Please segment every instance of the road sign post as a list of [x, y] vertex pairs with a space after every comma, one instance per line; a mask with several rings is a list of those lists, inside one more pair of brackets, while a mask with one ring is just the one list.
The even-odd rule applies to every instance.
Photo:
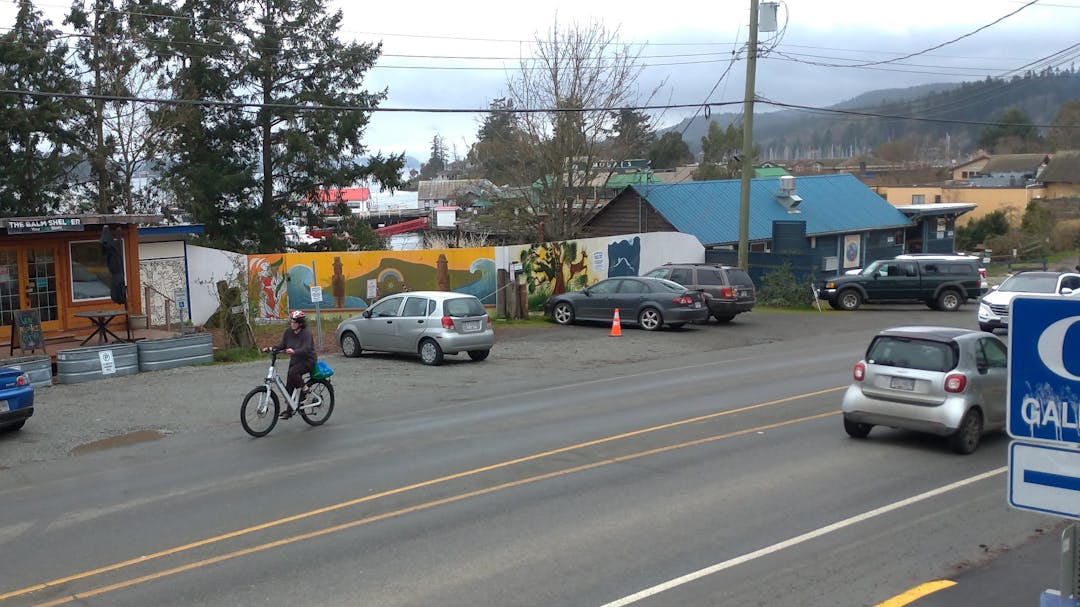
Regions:
[[[1013, 439], [1009, 452], [1008, 499], [1010, 507], [1080, 520], [1080, 297], [1058, 297], [1020, 296], [1010, 303], [1008, 407], [1007, 430]], [[1041, 597], [1041, 605], [1057, 607], [1075, 607], [1080, 596], [1080, 563], [1075, 522], [1062, 536], [1060, 592], [1046, 591]]]

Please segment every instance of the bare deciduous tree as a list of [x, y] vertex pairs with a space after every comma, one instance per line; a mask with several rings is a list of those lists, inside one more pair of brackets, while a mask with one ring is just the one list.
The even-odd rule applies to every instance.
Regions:
[[639, 63], [641, 49], [619, 42], [618, 31], [608, 30], [599, 22], [562, 28], [557, 21], [544, 38], [537, 35], [534, 56], [521, 62], [520, 69], [508, 77], [508, 98], [514, 108], [524, 111], [517, 122], [529, 144], [522, 149], [534, 157], [520, 166], [532, 166], [539, 174], [523, 176], [522, 184], [535, 183], [541, 194], [534, 200], [525, 200], [530, 210], [521, 219], [535, 230], [542, 225], [547, 239], [566, 239], [581, 235], [583, 226], [605, 200], [597, 196], [615, 164], [626, 159], [631, 149], [621, 150], [614, 135], [621, 109], [647, 103], [660, 90], [661, 84], [640, 99], [637, 81], [643, 68]]

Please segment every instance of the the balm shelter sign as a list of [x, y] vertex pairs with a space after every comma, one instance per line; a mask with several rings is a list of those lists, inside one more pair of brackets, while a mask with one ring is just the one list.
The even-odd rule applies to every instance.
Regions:
[[7, 223], [7, 234], [62, 232], [65, 231], [84, 231], [84, 226], [80, 217], [58, 217], [57, 218], [37, 219], [9, 219]]

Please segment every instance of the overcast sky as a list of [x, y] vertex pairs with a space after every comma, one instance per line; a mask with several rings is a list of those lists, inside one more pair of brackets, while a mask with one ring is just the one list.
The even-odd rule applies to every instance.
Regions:
[[[599, 21], [609, 30], [617, 30], [622, 42], [640, 46], [644, 66], [639, 88], [647, 92], [666, 79], [666, 86], [652, 104], [695, 104], [740, 101], [744, 92], [745, 62], [741, 58], [721, 80], [734, 52], [744, 46], [749, 34], [749, 0], [718, 0], [668, 3], [596, 0], [511, 2], [499, 0], [380, 2], [329, 0], [343, 12], [342, 38], [383, 44], [383, 55], [368, 76], [369, 89], [389, 89], [385, 108], [446, 108], [483, 110], [506, 91], [507, 70], [519, 68], [521, 58], [531, 56], [535, 38], [545, 36], [557, 19], [561, 25]], [[757, 62], [757, 94], [776, 101], [811, 106], [828, 106], [874, 89], [903, 87], [932, 82], [962, 82], [1004, 75], [1080, 43], [1080, 0], [902, 0], [898, 2], [839, 0], [786, 0], [777, 11], [781, 32], [759, 34], [763, 45], [775, 48]], [[375, 114], [364, 141], [371, 151], [408, 154], [423, 162], [429, 157], [432, 138], [438, 133], [460, 157], [474, 140], [482, 112], [466, 114], [390, 112]], [[892, 60], [963, 37], [967, 37], [928, 53], [886, 64], [856, 68], [816, 66], [808, 62], [845, 65]], [[42, 0], [36, 5], [58, 24], [70, 4], [61, 0]], [[670, 110], [657, 118], [663, 127], [694, 114], [693, 109]], [[12, 0], [0, 0], [0, 24], [14, 22]], [[1080, 45], [1067, 55], [1080, 58]], [[1069, 68], [1071, 59], [1052, 62]], [[713, 109], [713, 115], [740, 108]]]

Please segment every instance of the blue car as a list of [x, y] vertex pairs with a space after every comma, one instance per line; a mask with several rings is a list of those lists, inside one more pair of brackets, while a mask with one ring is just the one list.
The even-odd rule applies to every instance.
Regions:
[[28, 418], [32, 417], [34, 410], [34, 391], [27, 373], [19, 369], [11, 367], [0, 367], [0, 431], [13, 431], [21, 429]]

